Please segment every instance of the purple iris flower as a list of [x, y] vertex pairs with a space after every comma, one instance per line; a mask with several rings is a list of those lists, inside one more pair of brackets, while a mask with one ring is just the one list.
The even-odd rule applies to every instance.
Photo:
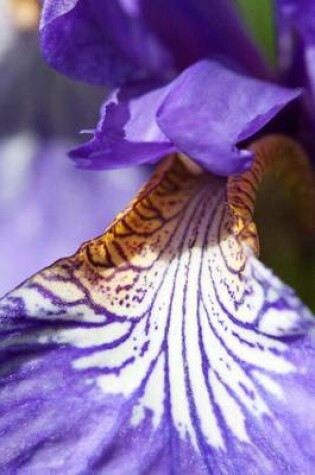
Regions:
[[[188, 155], [208, 170], [220, 175], [228, 175], [246, 170], [250, 165], [252, 157], [247, 151], [239, 150], [236, 145], [254, 134], [276, 115], [279, 111], [299, 94], [299, 90], [290, 90], [243, 75], [249, 73], [262, 77], [268, 77], [268, 67], [262, 68], [262, 62], [244, 33], [232, 7], [228, 2], [172, 2], [170, 8], [163, 2], [90, 2], [88, 7], [84, 1], [67, 2], [66, 12], [55, 2], [46, 2], [42, 22], [42, 34], [43, 50], [48, 60], [58, 69], [78, 78], [109, 85], [128, 81], [129, 85], [113, 93], [101, 110], [101, 118], [93, 138], [88, 144], [73, 151], [72, 156], [77, 157], [81, 166], [96, 168], [111, 168], [157, 161], [174, 150]], [[158, 19], [163, 8], [169, 10], [169, 20]], [[153, 51], [145, 51], [143, 46], [152, 44]], [[154, 67], [150, 64], [151, 57], [159, 64]], [[229, 36], [222, 35], [222, 26]], [[188, 65], [180, 75], [175, 75]]]
[[[41, 26], [42, 46], [47, 60], [59, 70], [75, 78], [109, 86], [117, 86], [101, 109], [101, 118], [92, 140], [71, 153], [83, 166], [94, 168], [115, 168], [164, 159], [146, 186], [100, 237], [84, 243], [75, 255], [60, 260], [32, 277], [0, 300], [2, 382], [0, 393], [1, 465], [5, 473], [98, 474], [313, 474], [315, 465], [315, 435], [314, 316], [293, 292], [258, 260], [258, 237], [253, 217], [257, 189], [264, 175], [271, 170], [288, 184], [306, 226], [312, 223], [314, 196], [313, 170], [302, 147], [291, 138], [301, 137], [298, 126], [291, 135], [264, 135], [262, 130], [267, 123], [271, 131], [291, 131], [292, 109], [279, 117], [276, 125], [272, 119], [302, 92], [276, 82], [243, 28], [232, 2], [195, 0], [45, 0]], [[290, 31], [300, 28], [300, 20], [290, 17]], [[286, 28], [288, 19], [281, 15], [281, 28]]]

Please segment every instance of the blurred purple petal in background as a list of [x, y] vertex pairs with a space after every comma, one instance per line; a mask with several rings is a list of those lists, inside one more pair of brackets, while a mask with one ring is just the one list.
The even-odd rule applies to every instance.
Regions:
[[[1, 265], [0, 280], [0, 296], [8, 291], [37, 270], [63, 255], [73, 253], [82, 242], [103, 231], [105, 227], [133, 196], [149, 173], [143, 168], [121, 173], [113, 172], [84, 172], [77, 169], [67, 156], [67, 151], [76, 144], [75, 140], [82, 125], [94, 122], [98, 112], [99, 104], [105, 92], [93, 87], [73, 83], [66, 78], [60, 77], [42, 61], [38, 47], [37, 32], [28, 29], [29, 24], [17, 25], [7, 2], [0, 2], [1, 35], [0, 78], [0, 258]], [[24, 10], [19, 13], [24, 23], [26, 19]]]
[[41, 141], [30, 133], [22, 133], [0, 141], [0, 259], [1, 265], [0, 296], [36, 271], [64, 255], [73, 254], [83, 241], [103, 232], [105, 227], [133, 196], [148, 176], [147, 171], [143, 168], [137, 168], [124, 172], [111, 171], [104, 173], [83, 171], [75, 168], [66, 155], [69, 146], [68, 142], [51, 140]]

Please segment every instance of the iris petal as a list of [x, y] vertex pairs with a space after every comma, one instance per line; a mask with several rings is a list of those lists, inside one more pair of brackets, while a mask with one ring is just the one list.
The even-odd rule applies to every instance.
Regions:
[[201, 61], [185, 71], [174, 81], [157, 114], [159, 126], [170, 140], [175, 144], [178, 149], [194, 159], [211, 172], [220, 175], [227, 175], [240, 173], [250, 167], [252, 156], [248, 151], [238, 151], [235, 144], [252, 136], [271, 120], [278, 112], [294, 99], [300, 95], [301, 91], [297, 89], [291, 90], [248, 77], [239, 75], [213, 62], [207, 61]]
[[213, 173], [224, 176], [241, 172], [248, 168], [252, 160], [252, 154], [245, 150], [238, 150], [236, 144], [256, 133], [290, 102], [300, 95], [301, 90], [284, 88], [273, 84], [238, 74], [213, 61], [206, 60], [196, 63], [182, 73], [173, 81], [164, 86], [147, 92], [148, 84], [132, 88], [124, 88], [112, 94], [102, 108], [100, 121], [93, 137], [88, 143], [73, 150], [71, 156], [78, 160], [80, 165], [89, 168], [116, 168], [146, 162], [153, 162], [176, 150], [186, 154]]
[[[96, 84], [116, 85], [127, 80], [135, 80], [147, 77], [164, 77], [172, 67], [171, 59], [166, 49], [150, 30], [139, 14], [131, 9], [126, 8], [126, 2], [106, 0], [69, 0], [65, 1], [45, 0], [44, 5], [41, 26], [41, 37], [42, 49], [46, 59], [51, 64], [58, 70], [72, 77]], [[137, 2], [129, 2], [136, 7]]]
[[101, 110], [101, 117], [92, 139], [88, 142], [71, 150], [70, 154], [82, 168], [103, 169], [114, 169], [148, 162], [153, 163], [175, 150], [174, 146], [157, 125], [156, 115], [161, 102], [168, 92], [169, 85], [148, 91], [148, 84], [133, 88], [124, 88], [113, 92], [106, 101]]
[[3, 299], [0, 304], [1, 330], [2, 387], [0, 395], [1, 465], [6, 472], [41, 473], [178, 473], [182, 474], [223, 473], [312, 473], [314, 465], [315, 422], [312, 402], [315, 394], [314, 365], [314, 319], [295, 294], [257, 260], [255, 226], [230, 205], [227, 181], [205, 172], [191, 173], [176, 157], [170, 157], [126, 211], [120, 215], [104, 235], [83, 245], [74, 256], [59, 261], [27, 281]]
[[47, 61], [60, 71], [72, 77], [97, 84], [115, 85], [145, 78], [157, 78], [168, 79], [176, 72], [209, 55], [237, 65], [242, 69], [255, 76], [265, 77], [269, 75], [268, 69], [251, 41], [235, 11], [235, 5], [228, 0], [214, 0], [210, 3], [206, 0], [126, 0], [45, 0], [41, 25], [42, 48]]

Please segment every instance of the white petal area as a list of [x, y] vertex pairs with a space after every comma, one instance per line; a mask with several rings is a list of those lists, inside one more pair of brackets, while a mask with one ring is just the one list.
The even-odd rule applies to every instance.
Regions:
[[82, 328], [57, 331], [46, 336], [47, 341], [58, 343], [60, 344], [65, 343], [70, 344], [78, 348], [85, 348], [96, 347], [106, 345], [122, 338], [127, 337], [131, 329], [131, 325], [129, 322], [119, 323], [119, 324], [115, 322], [106, 324], [108, 325], [91, 328]]
[[224, 386], [215, 373], [210, 372], [209, 377], [210, 382], [213, 392], [215, 400], [219, 402], [222, 412], [223, 416], [228, 423], [233, 429], [232, 429], [238, 439], [244, 442], [250, 442], [249, 438], [246, 431], [245, 416], [238, 405], [233, 398], [227, 391]]
[[[32, 407], [38, 417], [46, 420], [45, 406], [29, 406], [33, 390], [57, 420], [53, 407], [59, 397], [83, 408], [92, 400], [92, 406], [100, 407], [95, 415], [91, 405], [80, 419], [88, 432], [97, 426], [94, 444], [99, 452], [90, 454], [85, 466], [87, 473], [117, 473], [144, 473], [154, 466], [158, 475], [168, 473], [185, 474], [225, 473], [264, 474], [300, 473], [312, 475], [313, 457], [307, 444], [298, 442], [306, 435], [311, 442], [315, 424], [311, 411], [314, 383], [313, 371], [315, 326], [310, 313], [292, 291], [259, 262], [241, 234], [227, 200], [226, 181], [207, 174], [195, 174], [187, 170], [180, 161], [169, 161], [157, 173], [124, 214], [120, 215], [103, 236], [84, 244], [74, 256], [60, 261], [33, 277], [2, 300], [0, 304], [3, 337], [1, 350], [12, 355], [4, 371], [11, 371], [10, 384], [17, 384], [11, 392], [18, 410], [14, 419], [17, 425], [26, 424], [23, 408]], [[67, 417], [62, 402], [58, 407], [58, 426], [48, 420], [49, 440], [62, 441], [62, 427]], [[38, 421], [30, 427], [37, 458], [44, 454], [46, 432], [38, 431]], [[63, 468], [79, 446], [74, 438], [67, 446], [67, 453], [60, 463]], [[0, 409], [10, 400], [9, 392], [0, 392]], [[294, 410], [300, 396], [305, 409]], [[98, 426], [103, 417], [109, 424]], [[71, 393], [79, 385], [78, 396]], [[58, 391], [52, 387], [59, 380]], [[65, 388], [61, 382], [70, 380]]]
[[253, 375], [258, 382], [264, 386], [267, 391], [275, 396], [280, 399], [284, 399], [284, 395], [282, 390], [280, 386], [278, 385], [268, 376], [258, 372], [260, 371], [255, 371], [254, 370]]
[[165, 362], [165, 358], [163, 354], [161, 354], [156, 363], [146, 385], [144, 395], [140, 398], [138, 403], [133, 410], [133, 414], [132, 425], [137, 426], [141, 423], [145, 416], [147, 408], [153, 413], [152, 425], [157, 428], [160, 424], [164, 411], [165, 387], [164, 382]]

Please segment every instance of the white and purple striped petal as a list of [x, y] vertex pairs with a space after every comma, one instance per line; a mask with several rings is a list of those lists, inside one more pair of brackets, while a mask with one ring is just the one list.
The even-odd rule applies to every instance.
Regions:
[[[252, 200], [245, 191], [241, 197], [243, 213], [239, 213], [240, 201], [234, 201], [232, 183], [203, 172], [191, 172], [174, 156], [163, 164], [151, 181], [104, 235], [83, 245], [74, 256], [59, 261], [27, 281], [0, 302], [1, 319], [0, 464], [5, 474], [80, 474], [84, 473], [133, 474], [254, 474], [313, 473], [315, 437], [314, 399], [315, 395], [314, 347], [315, 324], [313, 317], [292, 291], [260, 263], [254, 255], [256, 238], [254, 225], [246, 219]], [[254, 187], [256, 174], [255, 169], [250, 177]]]

